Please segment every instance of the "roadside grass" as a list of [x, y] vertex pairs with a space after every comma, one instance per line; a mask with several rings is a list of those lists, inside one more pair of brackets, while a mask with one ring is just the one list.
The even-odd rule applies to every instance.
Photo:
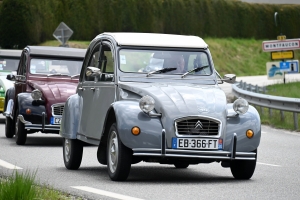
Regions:
[[[283, 113], [284, 117], [282, 120], [281, 115], [281, 114], [279, 110], [272, 109], [271, 112], [271, 116], [268, 108], [261, 108], [257, 106], [255, 106], [258, 111], [260, 115], [261, 120], [261, 124], [268, 125], [275, 128], [288, 130], [300, 132], [300, 128], [299, 128], [296, 130], [295, 131], [293, 114], [294, 113], [285, 111]], [[300, 117], [298, 113], [298, 125], [300, 125]]]
[[[258, 112], [259, 111], [262, 123], [263, 124], [269, 125], [276, 128], [291, 130], [300, 132], [300, 128], [297, 129], [299, 130], [295, 130], [293, 113], [291, 112], [284, 111], [283, 113], [283, 117], [282, 119], [282, 114], [279, 110], [271, 109], [271, 113], [268, 108], [261, 108], [257, 107]], [[275, 84], [267, 86], [267, 94], [270, 95], [286, 97], [295, 98], [300, 98], [300, 82], [291, 82], [293, 83], [279, 84]], [[300, 114], [298, 114], [298, 127], [300, 124]]]
[[0, 179], [0, 199], [2, 199], [29, 200], [37, 199], [42, 200], [80, 200], [80, 198], [75, 197], [68, 194], [57, 191], [45, 185], [37, 184], [35, 180], [36, 172], [34, 173], [27, 172], [23, 173], [19, 173], [18, 171], [15, 171], [12, 176], [6, 178], [2, 177]]
[[[83, 48], [83, 49], [87, 48], [90, 43], [90, 41], [68, 41], [68, 43], [67, 43], [70, 47], [77, 48]], [[47, 41], [43, 43], [39, 44], [39, 46], [59, 46], [62, 44], [59, 41], [55, 40], [50, 40], [48, 41]]]
[[267, 86], [267, 94], [277, 96], [289, 97], [296, 98], [300, 98], [300, 82], [290, 82], [292, 83], [279, 84], [275, 84]]

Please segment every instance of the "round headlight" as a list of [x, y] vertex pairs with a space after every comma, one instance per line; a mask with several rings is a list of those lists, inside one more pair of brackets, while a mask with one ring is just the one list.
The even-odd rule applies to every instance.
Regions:
[[249, 106], [248, 102], [244, 99], [239, 97], [238, 99], [234, 101], [233, 106], [234, 111], [238, 114], [243, 114], [247, 112], [249, 107]]
[[147, 96], [144, 96], [140, 99], [139, 104], [140, 108], [143, 112], [147, 113], [151, 112], [154, 108], [155, 104], [155, 100], [150, 96], [146, 95]]
[[31, 96], [34, 100], [39, 100], [42, 96], [42, 94], [40, 90], [36, 89], [32, 91]]

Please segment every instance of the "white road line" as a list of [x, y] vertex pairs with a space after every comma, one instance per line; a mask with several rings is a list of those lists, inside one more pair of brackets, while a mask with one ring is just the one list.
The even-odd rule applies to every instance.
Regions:
[[269, 164], [265, 163], [257, 162], [257, 164], [266, 165], [268, 166], [281, 167], [280, 165]]
[[9, 169], [23, 169], [15, 165], [9, 163], [0, 159], [0, 166], [2, 166]]
[[110, 197], [117, 199], [126, 200], [143, 200], [141, 199], [132, 197], [124, 195], [119, 194], [106, 191], [93, 188], [85, 186], [70, 186], [73, 188], [89, 192], [105, 196]]

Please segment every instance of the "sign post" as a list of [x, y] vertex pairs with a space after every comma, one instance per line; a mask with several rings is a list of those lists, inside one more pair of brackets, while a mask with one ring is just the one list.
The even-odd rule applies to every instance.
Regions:
[[63, 22], [61, 22], [54, 32], [53, 35], [61, 44], [60, 46], [63, 46], [68, 47], [68, 45], [66, 43], [72, 35], [73, 33], [73, 31]]

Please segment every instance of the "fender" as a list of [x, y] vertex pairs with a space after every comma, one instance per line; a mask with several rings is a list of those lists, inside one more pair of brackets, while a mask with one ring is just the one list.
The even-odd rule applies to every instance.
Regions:
[[79, 109], [79, 103], [80, 98], [77, 93], [73, 95], [71, 95], [67, 100], [65, 104], [64, 111], [62, 117], [61, 125], [59, 134], [63, 137], [65, 138], [72, 139], [76, 139], [78, 130], [79, 118], [78, 116], [81, 116], [81, 112]]
[[[226, 134], [225, 138], [223, 142], [224, 146], [224, 150], [230, 150], [232, 146], [232, 142], [233, 134], [236, 133], [237, 137], [237, 143], [236, 150], [242, 152], [249, 152], [255, 150], [259, 146], [261, 135], [261, 123], [259, 114], [255, 108], [253, 106], [249, 105], [249, 109], [248, 110], [245, 114], [241, 115], [237, 115], [236, 117], [231, 118], [227, 118]], [[254, 136], [250, 139], [246, 137], [246, 132], [249, 128], [250, 129], [254, 132]], [[228, 104], [227, 109], [234, 112], [232, 108], [233, 104]]]
[[[31, 93], [21, 93], [17, 95], [17, 102], [15, 106], [15, 110], [17, 107], [19, 110], [19, 114], [23, 115], [25, 121], [28, 121], [34, 124], [41, 124], [42, 122], [42, 113], [45, 112], [46, 114], [46, 110], [44, 105], [33, 105], [33, 101], [34, 101], [31, 96]], [[26, 114], [26, 109], [30, 109], [31, 110], [31, 114]], [[47, 121], [47, 118], [46, 119]]]
[[[112, 105], [115, 113], [117, 123], [117, 127], [120, 139], [124, 145], [132, 149], [135, 148], [161, 148], [161, 137], [163, 128], [160, 117], [150, 117], [146, 114], [140, 109], [138, 101], [131, 101], [124, 100], [116, 102]], [[140, 128], [141, 132], [137, 137], [131, 133], [131, 129], [136, 126]]]

